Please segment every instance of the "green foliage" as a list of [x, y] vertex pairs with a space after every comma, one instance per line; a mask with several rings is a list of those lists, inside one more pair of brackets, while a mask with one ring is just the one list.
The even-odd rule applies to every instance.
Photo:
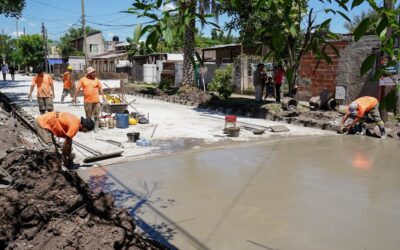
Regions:
[[42, 63], [44, 55], [44, 42], [42, 36], [41, 36], [37, 34], [32, 34], [34, 35], [21, 35], [18, 41], [18, 47], [24, 60], [24, 64], [28, 66], [32, 66], [34, 68], [38, 66]]
[[0, 35], [0, 60], [3, 55], [7, 58], [10, 58], [10, 56], [13, 50], [13, 46], [11, 37], [7, 35]]
[[[139, 38], [147, 36], [145, 46], [152, 51], [158, 51], [160, 42], [166, 48], [175, 47], [179, 41], [183, 41], [184, 64], [183, 71], [183, 85], [188, 84], [194, 84], [194, 69], [195, 59], [196, 54], [195, 47], [195, 35], [197, 32], [195, 25], [196, 21], [200, 22], [202, 25], [209, 24], [219, 29], [218, 25], [208, 20], [210, 16], [206, 13], [218, 13], [217, 8], [216, 1], [212, 0], [177, 0], [173, 1], [167, 0], [151, 0], [147, 1], [135, 0], [132, 7], [126, 12], [134, 14], [139, 18], [146, 18], [151, 20], [145, 26], [141, 27], [140, 32], [135, 30], [135, 34], [139, 34]], [[176, 9], [171, 10], [166, 10], [166, 5], [174, 2]]]
[[231, 96], [234, 90], [234, 86], [232, 82], [233, 78], [233, 66], [231, 65], [225, 66], [227, 67], [217, 69], [215, 72], [214, 77], [212, 81], [208, 86], [210, 91], [216, 91], [220, 97], [222, 99], [226, 99]]
[[[344, 27], [349, 31], [347, 32], [353, 33], [362, 21], [368, 17], [371, 21], [371, 22], [375, 23], [377, 22], [379, 18], [376, 12], [372, 10], [368, 11], [362, 11], [360, 15], [357, 15], [353, 17], [353, 20], [347, 20], [347, 21], [344, 25]], [[374, 27], [369, 26], [366, 32], [367, 33], [374, 33]]]
[[20, 17], [25, 6], [25, 0], [1, 0], [0, 3], [0, 15], [2, 14], [6, 16], [16, 17]]

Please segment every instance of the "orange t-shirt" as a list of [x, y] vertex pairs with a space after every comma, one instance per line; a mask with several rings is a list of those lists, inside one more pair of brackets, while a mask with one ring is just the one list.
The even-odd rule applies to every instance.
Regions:
[[42, 76], [38, 76], [40, 75], [35, 76], [32, 80], [32, 86], [37, 86], [37, 97], [51, 97], [53, 94], [52, 88], [53, 84], [53, 80], [51, 76], [49, 74], [45, 74]]
[[84, 102], [87, 103], [99, 103], [100, 101], [99, 94], [99, 90], [103, 88], [99, 80], [96, 78], [93, 80], [86, 77], [82, 77], [79, 82], [78, 89], [79, 91], [82, 87], [84, 94]]
[[67, 73], [66, 71], [63, 75], [64, 89], [70, 89], [73, 85], [73, 83], [71, 77], [71, 73], [67, 71]]
[[43, 128], [48, 130], [52, 132], [55, 136], [63, 138], [73, 138], [78, 132], [81, 125], [81, 122], [79, 118], [67, 112], [49, 112], [43, 115], [42, 115], [37, 118], [38, 124]]
[[355, 101], [358, 105], [357, 114], [358, 112], [357, 117], [360, 118], [364, 117], [365, 113], [369, 112], [370, 111], [378, 104], [378, 100], [374, 97], [366, 96], [356, 99]]

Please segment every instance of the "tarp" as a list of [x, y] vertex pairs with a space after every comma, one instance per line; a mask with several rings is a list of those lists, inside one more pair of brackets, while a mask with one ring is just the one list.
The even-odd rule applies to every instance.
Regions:
[[62, 64], [63, 64], [63, 62], [61, 58], [49, 58], [48, 61], [49, 65]]

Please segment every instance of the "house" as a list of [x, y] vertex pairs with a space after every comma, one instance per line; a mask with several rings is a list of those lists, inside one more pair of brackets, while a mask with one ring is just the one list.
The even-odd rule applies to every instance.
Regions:
[[[177, 77], [182, 69], [181, 64], [183, 60], [183, 54], [179, 53], [153, 53], [155, 54], [141, 55], [136, 55], [131, 58], [132, 64], [132, 70], [131, 75], [134, 81], [152, 83], [160, 83], [162, 79], [162, 75], [168, 75], [168, 78], [173, 78], [174, 80], [176, 75]], [[164, 64], [168, 65], [168, 69], [164, 70]]]
[[[88, 57], [90, 58], [97, 55], [101, 54], [105, 52], [106, 48], [105, 42], [103, 37], [102, 32], [98, 31], [87, 35], [86, 41], [87, 47]], [[71, 41], [71, 44], [72, 42], [74, 48], [78, 50], [83, 52], [83, 45], [84, 39], [85, 38], [81, 37]]]
[[256, 45], [252, 46], [238, 44], [226, 44], [222, 45], [219, 45], [202, 49], [202, 59], [204, 62], [204, 66], [202, 70], [203, 78], [206, 85], [212, 81], [216, 69], [223, 67], [227, 64], [234, 64], [234, 72], [233, 81], [236, 87], [236, 89], [242, 91], [253, 88], [252, 81], [252, 73], [255, 65], [263, 61], [263, 57], [267, 52], [265, 48], [259, 49]]

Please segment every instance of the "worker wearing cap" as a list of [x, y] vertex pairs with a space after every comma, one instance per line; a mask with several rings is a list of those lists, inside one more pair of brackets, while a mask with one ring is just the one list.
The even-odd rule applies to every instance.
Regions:
[[349, 125], [349, 129], [354, 127], [358, 122], [369, 115], [377, 124], [380, 130], [381, 134], [381, 138], [385, 138], [386, 136], [384, 124], [380, 116], [379, 107], [379, 103], [377, 99], [373, 97], [368, 96], [364, 96], [357, 99], [350, 104], [347, 110], [346, 114], [343, 118], [340, 126], [341, 131], [346, 121], [349, 117], [353, 118], [353, 122]]
[[94, 131], [98, 133], [99, 125], [99, 118], [101, 107], [99, 94], [102, 94], [103, 102], [107, 102], [103, 92], [102, 85], [96, 75], [95, 69], [91, 67], [86, 68], [86, 76], [80, 79], [73, 98], [73, 102], [75, 102], [79, 91], [83, 88], [84, 96], [84, 107], [86, 115], [86, 118], [90, 118], [90, 119], [94, 118], [95, 123], [95, 127]]
[[50, 146], [52, 142], [53, 142], [57, 150], [57, 144], [55, 140], [54, 136], [65, 139], [62, 150], [63, 159], [64, 165], [68, 167], [72, 166], [73, 156], [71, 155], [72, 147], [72, 138], [76, 135], [78, 131], [83, 132], [88, 132], [94, 128], [94, 123], [92, 119], [79, 118], [67, 112], [48, 112], [48, 113], [41, 115], [36, 119], [35, 126], [37, 134], [41, 138], [43, 142]]
[[53, 81], [52, 77], [48, 74], [44, 73], [44, 71], [43, 67], [38, 67], [36, 70], [37, 75], [32, 79], [32, 84], [29, 92], [28, 97], [31, 101], [32, 95], [32, 93], [36, 85], [37, 89], [37, 99], [38, 101], [40, 114], [44, 114], [46, 111], [49, 112], [53, 111], [53, 109], [54, 89]]
[[73, 79], [72, 81], [72, 76], [71, 71], [72, 73], [73, 68], [70, 64], [67, 68], [67, 70], [63, 75], [63, 81], [64, 85], [63, 86], [63, 90], [61, 98], [61, 103], [64, 103], [64, 99], [68, 94], [72, 97], [71, 98], [74, 96], [75, 90], [75, 85]]

